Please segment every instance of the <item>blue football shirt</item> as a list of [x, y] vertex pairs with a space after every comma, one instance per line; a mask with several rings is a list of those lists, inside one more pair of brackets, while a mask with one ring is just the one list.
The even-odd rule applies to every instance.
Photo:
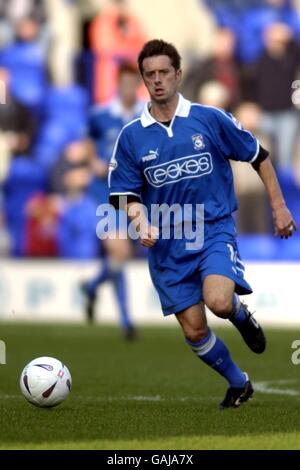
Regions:
[[233, 116], [219, 109], [192, 103], [179, 95], [179, 102], [171, 124], [167, 127], [156, 121], [150, 114], [147, 104], [141, 116], [124, 127], [118, 138], [111, 161], [109, 179], [110, 195], [134, 195], [139, 197], [150, 213], [152, 204], [179, 204], [204, 205], [204, 214], [205, 222], [213, 222], [231, 214], [238, 208], [234, 191], [232, 170], [229, 161], [234, 160], [252, 163], [257, 158], [259, 151], [259, 142], [251, 133], [243, 129]]

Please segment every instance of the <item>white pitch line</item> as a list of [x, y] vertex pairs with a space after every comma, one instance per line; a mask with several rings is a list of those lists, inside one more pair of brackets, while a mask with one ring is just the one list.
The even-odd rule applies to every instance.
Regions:
[[21, 396], [23, 395], [17, 395], [1, 394], [0, 392], [0, 400], [15, 399], [20, 399], [20, 398], [24, 399], [25, 398]]
[[[166, 397], [161, 397], [160, 395], [148, 396], [141, 395], [133, 396], [89, 396], [77, 395], [72, 393], [72, 399], [85, 401], [104, 402], [120, 402], [124, 401], [131, 402], [129, 401], [138, 402], [187, 402], [214, 401], [220, 399], [220, 396], [200, 396]], [[271, 381], [253, 382], [254, 391], [260, 393], [272, 395], [280, 395], [294, 397], [300, 397], [300, 391], [290, 388], [276, 388], [280, 385], [298, 383], [298, 380], [275, 380]], [[24, 399], [21, 394], [17, 395], [3, 394], [0, 391], [0, 400], [5, 400]]]
[[278, 395], [291, 396], [297, 397], [300, 396], [300, 392], [296, 390], [288, 388], [284, 389], [276, 388], [276, 385], [280, 385], [288, 383], [294, 383], [298, 381], [292, 380], [276, 380], [274, 381], [267, 381], [257, 382], [253, 383], [254, 390], [257, 392], [261, 393]]
[[174, 401], [172, 402], [199, 401], [205, 401], [209, 400], [209, 401], [218, 399], [221, 397], [205, 397], [201, 396], [197, 397], [172, 397], [150, 396], [118, 396], [112, 397], [90, 396], [84, 397], [86, 396], [78, 396], [78, 395], [74, 397], [79, 400], [92, 400], [104, 402], [125, 401], [129, 401], [152, 402], [167, 402]]
[[[105, 396], [85, 396], [73, 394], [72, 399], [87, 401], [104, 402], [129, 401], [146, 402], [167, 402], [174, 401], [172, 402], [201, 401], [210, 401], [219, 399], [221, 397], [205, 397], [201, 396], [197, 397], [187, 397], [189, 396], [181, 397], [172, 397], [150, 396], [114, 396], [109, 397]], [[25, 399], [20, 395], [0, 394], [0, 400], [19, 399]]]

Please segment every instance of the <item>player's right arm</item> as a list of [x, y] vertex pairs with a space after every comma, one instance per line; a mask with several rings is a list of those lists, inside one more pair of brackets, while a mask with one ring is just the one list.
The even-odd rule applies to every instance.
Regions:
[[135, 230], [139, 235], [140, 241], [143, 246], [150, 248], [154, 246], [158, 239], [159, 235], [159, 231], [157, 227], [150, 225], [150, 224], [146, 216], [145, 217], [144, 206], [139, 202], [131, 202], [125, 205], [125, 210], [129, 218], [134, 226]]
[[139, 236], [142, 245], [146, 247], [151, 248], [156, 242], [158, 238], [158, 228], [151, 226], [146, 215], [145, 209], [141, 201], [141, 192], [143, 184], [142, 171], [132, 151], [133, 147], [126, 132], [126, 127], [121, 132], [117, 140], [110, 164], [109, 173], [110, 203], [117, 209], [124, 209], [134, 226], [136, 232]]

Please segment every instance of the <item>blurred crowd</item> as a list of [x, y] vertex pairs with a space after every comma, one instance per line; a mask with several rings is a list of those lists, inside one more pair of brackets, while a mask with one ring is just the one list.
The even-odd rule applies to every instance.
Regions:
[[[102, 245], [96, 235], [96, 208], [100, 203], [107, 202], [108, 190], [106, 181], [108, 164], [116, 138], [122, 127], [140, 114], [147, 96], [136, 67], [137, 54], [148, 37], [143, 21], [126, 0], [0, 0], [0, 181], [1, 185], [0, 220], [0, 255], [16, 257], [56, 257], [76, 259], [92, 259], [101, 255]], [[234, 114], [244, 127], [256, 134], [264, 146], [269, 149], [288, 204], [300, 228], [300, 8], [296, 1], [284, 0], [194, 0], [204, 6], [214, 22], [213, 47], [208, 55], [190, 54], [183, 58], [185, 66], [182, 92], [188, 99], [208, 105], [218, 106]], [[271, 216], [263, 186], [251, 166], [235, 163], [233, 167], [240, 209], [237, 221], [240, 234], [267, 236], [272, 233]]]

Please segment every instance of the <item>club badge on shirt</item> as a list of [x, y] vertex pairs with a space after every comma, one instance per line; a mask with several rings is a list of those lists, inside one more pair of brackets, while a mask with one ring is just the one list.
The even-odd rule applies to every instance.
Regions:
[[192, 136], [192, 140], [194, 145], [194, 149], [196, 150], [200, 150], [206, 147], [205, 146], [205, 145], [203, 137], [201, 134], [196, 134]]

